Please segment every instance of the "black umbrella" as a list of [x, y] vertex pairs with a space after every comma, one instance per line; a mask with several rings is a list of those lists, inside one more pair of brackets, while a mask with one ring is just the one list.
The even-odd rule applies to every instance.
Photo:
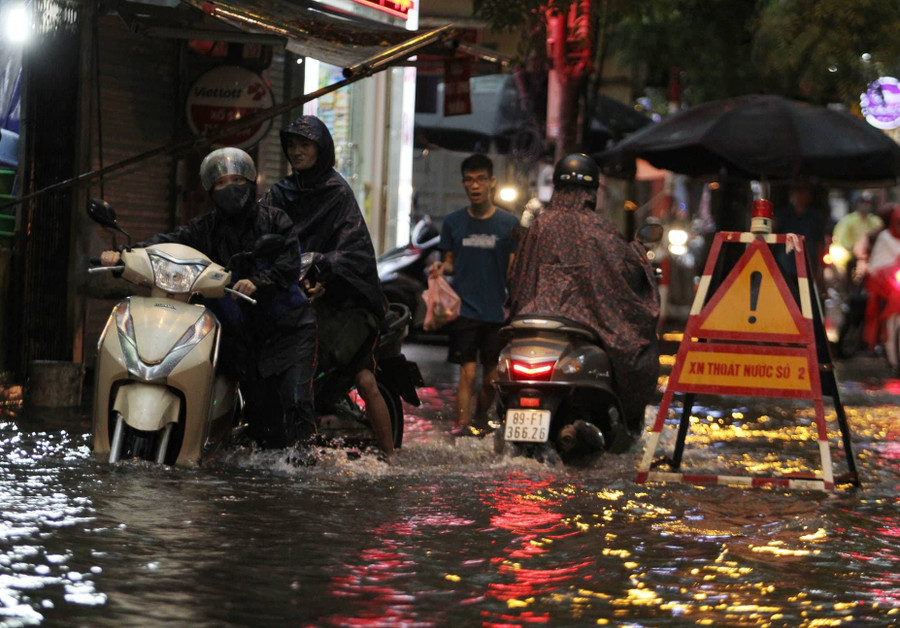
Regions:
[[586, 99], [583, 131], [582, 148], [583, 152], [590, 153], [601, 151], [632, 133], [652, 123], [651, 119], [625, 103], [600, 93], [589, 93]]
[[628, 176], [634, 171], [634, 158], [643, 158], [656, 167], [697, 177], [727, 175], [750, 179], [786, 179], [815, 178], [825, 182], [888, 183], [900, 176], [900, 146], [880, 131], [848, 113], [771, 95], [749, 95], [702, 104], [674, 115], [664, 121], [636, 132], [608, 151], [593, 155], [609, 175]]

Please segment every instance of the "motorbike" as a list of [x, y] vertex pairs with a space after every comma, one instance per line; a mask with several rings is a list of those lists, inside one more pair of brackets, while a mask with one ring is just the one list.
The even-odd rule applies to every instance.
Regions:
[[440, 234], [429, 217], [425, 216], [417, 222], [412, 232], [409, 244], [388, 251], [377, 258], [377, 269], [384, 293], [389, 302], [403, 304], [412, 315], [411, 330], [421, 330], [425, 314], [425, 306], [421, 295], [427, 287], [428, 266], [441, 257], [438, 248]]
[[[500, 455], [509, 445], [514, 455], [525, 455], [545, 462], [571, 464], [590, 460], [605, 451], [621, 453], [627, 450], [643, 431], [643, 424], [627, 424], [613, 378], [610, 359], [594, 329], [577, 322], [556, 315], [528, 315], [513, 316], [503, 331], [510, 339], [499, 356], [498, 379], [493, 383], [498, 392], [497, 411], [501, 424], [494, 434], [494, 451]], [[660, 224], [646, 224], [636, 233], [636, 240], [647, 248], [663, 236]]]
[[900, 257], [895, 263], [870, 273], [867, 284], [871, 289], [868, 315], [877, 317], [877, 328], [875, 340], [883, 349], [884, 355], [888, 363], [892, 377], [900, 377]]
[[[88, 272], [113, 272], [134, 285], [150, 288], [150, 296], [129, 296], [115, 305], [98, 342], [92, 425], [92, 447], [94, 455], [111, 463], [128, 459], [140, 459], [168, 465], [194, 466], [222, 447], [246, 427], [242, 422], [243, 405], [238, 385], [220, 373], [217, 362], [221, 328], [216, 316], [202, 304], [192, 302], [192, 297], [219, 298], [229, 293], [255, 304], [255, 300], [228, 287], [232, 274], [197, 250], [178, 244], [168, 243], [122, 250], [120, 266], [90, 268]], [[130, 235], [117, 224], [114, 210], [106, 201], [95, 199], [89, 202], [88, 214], [96, 223], [124, 234], [131, 243]], [[238, 255], [268, 256], [283, 247], [283, 238], [274, 234], [261, 237], [254, 251]]]
[[864, 278], [857, 276], [857, 260], [850, 251], [833, 241], [822, 259], [822, 297], [825, 333], [835, 355], [840, 358], [850, 358], [864, 349], [863, 332], [865, 324], [865, 312], [869, 298], [865, 286]]
[[[387, 406], [390, 417], [394, 448], [401, 448], [404, 434], [404, 417], [403, 402], [418, 407], [421, 403], [416, 389], [425, 384], [417, 364], [406, 358], [402, 351], [402, 343], [408, 334], [413, 315], [404, 303], [389, 303], [385, 317], [381, 324], [379, 337], [375, 350], [376, 367], [374, 373], [377, 385]], [[363, 403], [355, 388], [353, 378], [339, 369], [317, 370], [313, 385], [318, 431], [325, 443], [340, 443], [350, 445], [366, 445], [376, 440], [366, 415]], [[301, 286], [305, 280], [315, 283], [317, 253], [306, 252], [301, 255]]]

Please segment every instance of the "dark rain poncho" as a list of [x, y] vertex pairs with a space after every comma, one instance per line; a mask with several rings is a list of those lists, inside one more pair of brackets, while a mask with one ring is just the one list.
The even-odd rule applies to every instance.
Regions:
[[[226, 340], [227, 367], [238, 372], [230, 374], [239, 378], [254, 363], [263, 378], [280, 373], [304, 358], [303, 347], [296, 342], [284, 341], [298, 333], [315, 338], [314, 330], [305, 332], [309, 325], [307, 301], [296, 282], [300, 269], [299, 247], [292, 241], [270, 264], [247, 259], [235, 259], [231, 267], [233, 281], [249, 278], [258, 288], [253, 297], [260, 302], [255, 306], [226, 297], [209, 301], [209, 305], [226, 326], [231, 337]], [[197, 249], [219, 264], [227, 266], [235, 254], [253, 249], [257, 239], [264, 234], [274, 233], [293, 239], [289, 218], [279, 209], [254, 204], [253, 209], [238, 219], [230, 220], [213, 211], [200, 215], [170, 233], [157, 234], [137, 246], [170, 242], [179, 243]]]
[[650, 265], [638, 244], [628, 243], [608, 220], [584, 205], [588, 191], [577, 188], [565, 188], [554, 193], [548, 208], [537, 217], [525, 234], [517, 251], [509, 279], [509, 305], [511, 314], [550, 314], [564, 317], [589, 326], [597, 331], [612, 363], [614, 379], [629, 426], [643, 425], [644, 410], [654, 391], [658, 375], [658, 348], [656, 329], [659, 312], [659, 300]]
[[282, 141], [289, 135], [303, 136], [319, 145], [318, 160], [313, 168], [292, 174], [273, 185], [266, 197], [266, 202], [285, 211], [292, 220], [303, 252], [321, 253], [325, 258], [319, 266], [318, 279], [326, 286], [325, 300], [334, 307], [349, 305], [365, 308], [379, 320], [384, 316], [384, 301], [378, 277], [373, 245], [362, 214], [351, 189], [344, 179], [335, 169], [335, 152], [333, 139], [327, 127], [316, 116], [301, 116], [282, 132]]

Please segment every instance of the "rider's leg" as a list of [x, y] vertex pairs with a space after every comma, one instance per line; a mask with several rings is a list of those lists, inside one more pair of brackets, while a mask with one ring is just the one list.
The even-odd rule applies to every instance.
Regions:
[[365, 404], [367, 417], [375, 434], [379, 446], [390, 459], [394, 453], [394, 449], [390, 415], [385, 401], [379, 389], [373, 371], [364, 368], [356, 374], [355, 379], [357, 389]]

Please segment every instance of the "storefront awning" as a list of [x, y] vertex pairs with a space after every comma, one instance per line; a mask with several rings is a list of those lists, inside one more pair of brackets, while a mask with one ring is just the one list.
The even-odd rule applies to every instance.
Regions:
[[[204, 5], [244, 7], [244, 19], [251, 19], [246, 7], [267, 7], [268, 11], [276, 11], [278, 6], [292, 7], [296, 5], [306, 7], [306, 18], [316, 20], [315, 35], [308, 35], [299, 28], [313, 29], [313, 24], [299, 19], [289, 30], [284, 25], [291, 21], [282, 16], [277, 20], [265, 18], [266, 23], [280, 23], [281, 33], [257, 25], [264, 23], [263, 15], [258, 18], [256, 27], [247, 22], [236, 31], [220, 33], [225, 37], [232, 38], [235, 32], [255, 33], [285, 37], [305, 45], [306, 54], [325, 62], [344, 67], [344, 79], [309, 93], [297, 96], [285, 102], [207, 130], [202, 135], [170, 143], [51, 185], [11, 201], [1, 207], [16, 205], [44, 194], [97, 181], [125, 171], [148, 159], [164, 154], [175, 154], [208, 146], [216, 140], [300, 107], [310, 101], [388, 68], [420, 52], [431, 52], [456, 36], [456, 31], [452, 25], [424, 32], [409, 31], [345, 15], [344, 28], [327, 28], [326, 24], [341, 25], [341, 20], [327, 22], [316, 15], [329, 13], [305, 0], [223, 0], [215, 3], [196, 0], [182, 0], [182, 6], [188, 5], [200, 8]], [[179, 30], [165, 18], [174, 8], [166, 5], [161, 11], [155, 10], [149, 13], [133, 10], [128, 12], [127, 22], [132, 30], [148, 35], [178, 38], [203, 38], [207, 33], [212, 40], [220, 32], [209, 28], [209, 24], [183, 23]], [[364, 37], [354, 38], [355, 34], [367, 30], [360, 25], [370, 23], [378, 25]], [[330, 47], [342, 53], [328, 57], [322, 52]], [[127, 1], [119, 7], [147, 4]], [[223, 19], [216, 9], [214, 17]], [[395, 36], [400, 43], [390, 43]]]
[[[286, 38], [286, 49], [300, 56], [307, 56], [332, 65], [348, 68], [357, 66], [391, 48], [430, 31], [411, 31], [339, 10], [311, 0], [182, 0], [186, 4], [192, 6], [217, 19], [246, 32], [279, 36]], [[405, 55], [412, 56], [417, 50], [412, 50]]]

